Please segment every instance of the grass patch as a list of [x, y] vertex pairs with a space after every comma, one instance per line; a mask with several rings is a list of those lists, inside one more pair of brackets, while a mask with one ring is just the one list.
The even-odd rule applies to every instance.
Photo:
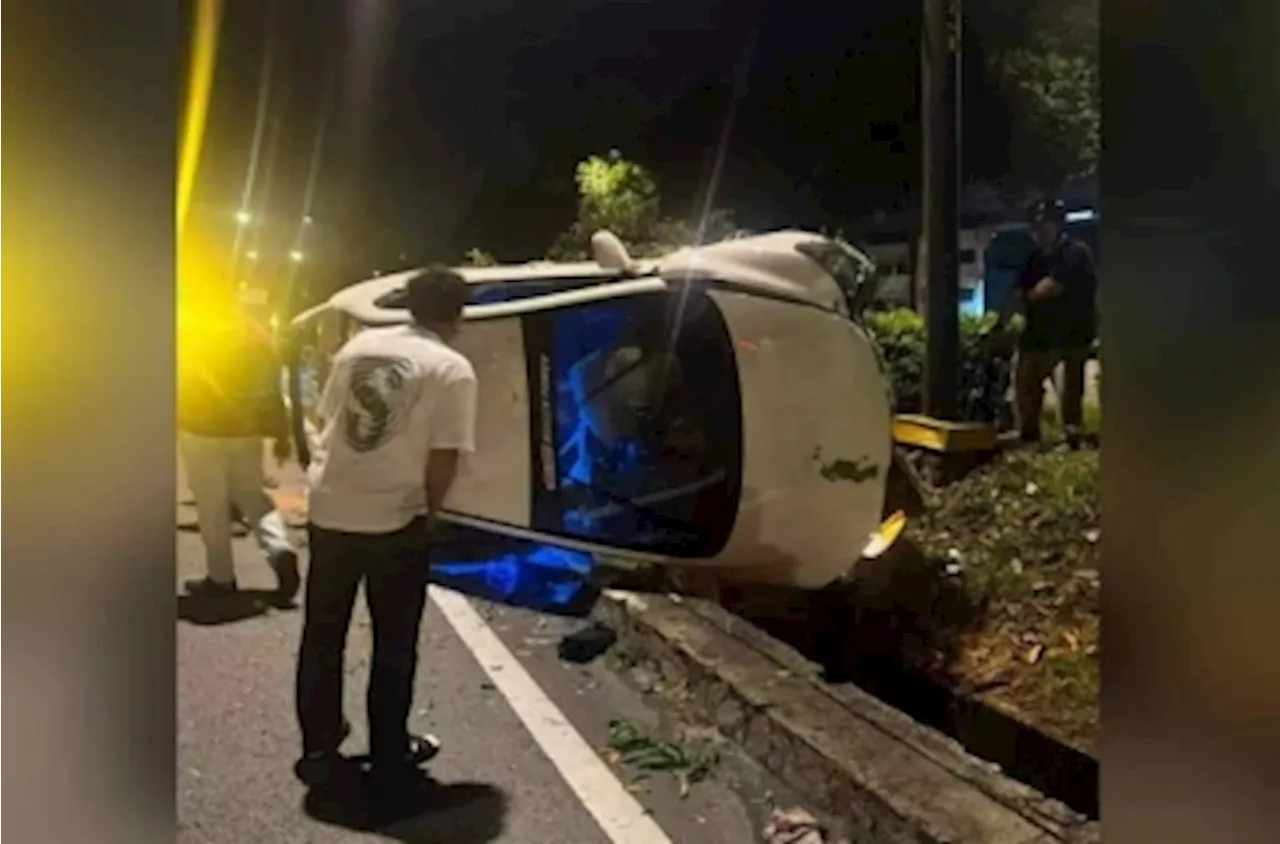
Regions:
[[1096, 706], [1098, 690], [1100, 686], [1100, 663], [1097, 650], [1081, 650], [1074, 653], [1063, 653], [1045, 661], [1044, 667], [1045, 683], [1044, 689], [1049, 699], [1060, 701], [1069, 707]]
[[[1058, 440], [1064, 436], [1064, 430], [1059, 412], [1056, 408], [1045, 406], [1041, 416], [1041, 430], [1049, 440]], [[1087, 402], [1082, 405], [1082, 422], [1085, 433], [1092, 435], [1100, 435], [1102, 428], [1102, 411], [1099, 403]]]
[[1100, 538], [1099, 454], [1096, 449], [1052, 454], [1020, 449], [1006, 454], [941, 492], [939, 506], [909, 527], [910, 538], [930, 557], [947, 559], [969, 602], [980, 609], [979, 622], [963, 634], [949, 668], [951, 683], [977, 692], [1033, 725], [1087, 751], [1096, 753], [1100, 690], [1099, 668]]

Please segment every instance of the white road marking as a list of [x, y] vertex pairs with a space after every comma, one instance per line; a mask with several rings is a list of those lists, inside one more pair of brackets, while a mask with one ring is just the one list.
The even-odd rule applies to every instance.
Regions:
[[540, 748], [614, 844], [672, 844], [671, 840], [540, 688], [518, 660], [493, 632], [463, 595], [432, 586], [430, 590], [431, 599], [522, 722]]

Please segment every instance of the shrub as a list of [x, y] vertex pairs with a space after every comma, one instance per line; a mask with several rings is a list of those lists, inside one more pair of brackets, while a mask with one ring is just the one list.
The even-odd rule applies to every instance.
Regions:
[[868, 313], [865, 325], [870, 336], [877, 345], [893, 388], [896, 413], [916, 413], [920, 409], [925, 347], [925, 332], [923, 318], [913, 310], [902, 309]]
[[[925, 358], [926, 331], [923, 316], [910, 309], [903, 308], [892, 310], [866, 313], [865, 326], [878, 347], [893, 386], [896, 413], [916, 413], [921, 411]], [[980, 336], [994, 323], [995, 315], [977, 317], [963, 315], [960, 321], [960, 382], [962, 390], [975, 379], [979, 366], [988, 358], [979, 347]]]
[[465, 253], [463, 261], [463, 266], [478, 267], [488, 267], [495, 266], [499, 263], [494, 256], [487, 252], [479, 248], [472, 248]]

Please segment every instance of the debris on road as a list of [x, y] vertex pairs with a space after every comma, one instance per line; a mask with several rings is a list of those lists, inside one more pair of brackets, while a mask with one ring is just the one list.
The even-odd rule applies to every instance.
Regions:
[[609, 725], [608, 756], [612, 762], [640, 771], [632, 783], [638, 783], [654, 772], [669, 772], [676, 778], [682, 798], [687, 797], [692, 785], [706, 779], [719, 761], [718, 755], [712, 751], [682, 746], [654, 738], [632, 723], [623, 719], [613, 719]]
[[818, 820], [804, 809], [794, 808], [786, 810], [775, 810], [764, 832], [766, 844], [826, 844], [825, 832]]
[[558, 654], [561, 660], [575, 664], [586, 664], [596, 659], [610, 649], [617, 641], [617, 633], [606, 625], [596, 622], [563, 637], [558, 646]]

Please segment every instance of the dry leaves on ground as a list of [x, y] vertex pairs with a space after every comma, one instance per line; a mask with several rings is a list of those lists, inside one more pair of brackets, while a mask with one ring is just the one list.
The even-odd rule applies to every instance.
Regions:
[[952, 684], [971, 693], [980, 694], [1041, 729], [1088, 751], [1096, 746], [1099, 706], [1100, 516], [1098, 451], [1063, 453], [1009, 452], [949, 487], [936, 491], [937, 508], [911, 526], [911, 538], [962, 584], [969, 601], [982, 609], [980, 621], [962, 636], [950, 671]]

